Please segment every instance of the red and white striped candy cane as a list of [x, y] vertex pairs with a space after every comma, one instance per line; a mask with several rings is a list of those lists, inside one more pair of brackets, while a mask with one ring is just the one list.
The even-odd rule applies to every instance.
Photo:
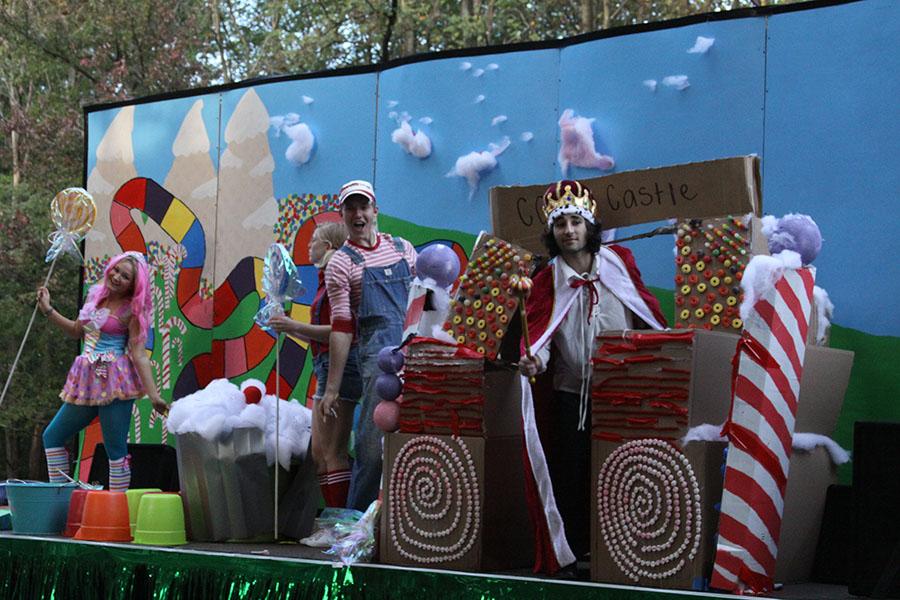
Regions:
[[161, 434], [161, 443], [166, 444], [168, 440], [168, 435], [166, 423], [167, 420], [166, 417], [161, 415], [154, 410], [151, 414], [148, 423], [148, 427], [152, 429], [155, 428], [157, 422], [160, 422], [162, 427]]
[[[171, 332], [172, 328], [177, 329], [182, 335], [186, 334], [187, 330], [186, 326], [181, 318], [176, 315], [172, 315], [159, 329], [161, 338], [162, 354], [161, 358], [162, 366], [161, 389], [169, 389], [171, 386], [171, 355], [172, 337]], [[179, 354], [181, 351], [181, 341], [178, 340]]]
[[799, 391], [805, 353], [805, 345], [811, 309], [815, 271], [810, 268], [785, 270], [783, 277], [754, 304], [744, 322], [745, 328], [734, 359], [733, 397], [730, 417], [723, 429], [729, 440], [715, 560], [710, 586], [732, 592], [762, 594], [772, 590]]
[[142, 438], [141, 429], [141, 414], [139, 409], [137, 403], [132, 404], [132, 417], [134, 428], [133, 443], [140, 443]]

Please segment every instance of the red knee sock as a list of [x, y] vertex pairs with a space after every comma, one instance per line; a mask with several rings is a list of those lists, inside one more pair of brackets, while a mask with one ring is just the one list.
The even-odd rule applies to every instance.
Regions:
[[348, 469], [322, 473], [318, 475], [319, 484], [323, 498], [327, 507], [343, 508], [346, 506], [351, 476], [351, 471]]

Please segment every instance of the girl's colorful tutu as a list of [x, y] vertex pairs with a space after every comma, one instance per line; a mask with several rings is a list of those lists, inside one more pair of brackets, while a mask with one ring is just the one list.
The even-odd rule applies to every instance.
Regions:
[[143, 396], [144, 392], [140, 378], [126, 350], [128, 340], [127, 329], [123, 321], [105, 309], [97, 309], [92, 306], [90, 311], [82, 309], [79, 319], [85, 322], [84, 329], [84, 346], [82, 352], [75, 360], [69, 371], [66, 382], [60, 396], [63, 401], [76, 405], [93, 406], [101, 406], [109, 404], [118, 399], [130, 399]]
[[121, 354], [111, 361], [92, 361], [83, 354], [76, 358], [68, 374], [66, 382], [60, 396], [63, 401], [78, 405], [102, 406], [119, 399], [129, 399], [144, 396], [144, 391], [139, 376], [129, 356]]

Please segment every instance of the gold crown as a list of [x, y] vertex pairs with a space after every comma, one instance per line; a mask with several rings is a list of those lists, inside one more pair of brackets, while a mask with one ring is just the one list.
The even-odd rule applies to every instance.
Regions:
[[[550, 185], [543, 196], [544, 203], [543, 211], [549, 226], [552, 214], [565, 212], [577, 212], [594, 223], [594, 215], [596, 207], [596, 203], [589, 188], [574, 180], [563, 180]], [[568, 211], [560, 209], [575, 209]]]

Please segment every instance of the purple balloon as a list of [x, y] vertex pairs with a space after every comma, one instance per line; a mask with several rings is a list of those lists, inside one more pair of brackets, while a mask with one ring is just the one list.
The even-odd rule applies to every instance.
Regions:
[[403, 353], [398, 350], [395, 351], [395, 347], [388, 346], [381, 349], [377, 356], [377, 363], [380, 369], [386, 373], [398, 373], [403, 367], [405, 361]]
[[779, 219], [768, 241], [769, 252], [774, 255], [784, 250], [791, 250], [797, 252], [801, 257], [802, 264], [807, 265], [813, 262], [821, 249], [822, 243], [821, 233], [816, 223], [808, 215], [796, 214], [789, 214]]
[[453, 249], [443, 244], [438, 243], [429, 246], [419, 253], [416, 262], [416, 273], [419, 278], [423, 279], [427, 277], [435, 280], [438, 286], [446, 288], [453, 284], [460, 272], [460, 261]]
[[402, 384], [400, 379], [396, 374], [382, 373], [377, 378], [375, 384], [375, 390], [377, 395], [383, 400], [391, 401], [396, 399], [401, 394]]

